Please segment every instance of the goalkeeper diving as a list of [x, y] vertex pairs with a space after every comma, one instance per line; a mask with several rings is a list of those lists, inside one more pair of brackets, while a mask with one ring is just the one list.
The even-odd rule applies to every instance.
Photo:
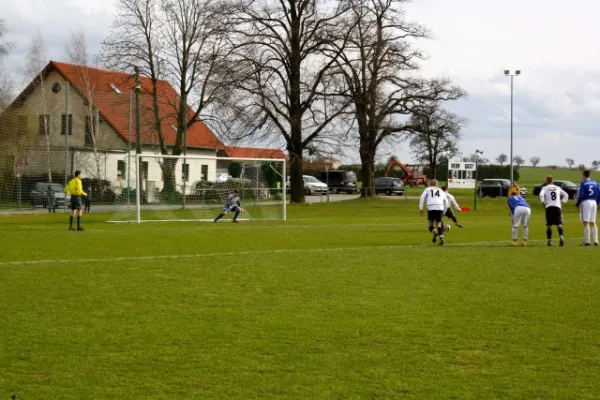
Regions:
[[239, 192], [235, 189], [227, 198], [223, 206], [223, 210], [214, 220], [215, 223], [223, 217], [230, 211], [234, 212], [232, 223], [236, 223], [240, 222], [237, 219], [240, 213], [244, 211], [239, 196]]

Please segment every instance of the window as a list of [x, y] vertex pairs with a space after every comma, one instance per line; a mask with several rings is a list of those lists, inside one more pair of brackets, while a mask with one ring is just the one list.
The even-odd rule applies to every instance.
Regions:
[[68, 114], [68, 119], [66, 114], [62, 114], [61, 117], [61, 135], [65, 135], [68, 131], [68, 135], [72, 135], [73, 127], [72, 121], [73, 122], [72, 114]]
[[182, 180], [187, 182], [189, 179], [189, 164], [182, 164]]
[[118, 160], [117, 163], [117, 179], [123, 179], [125, 175], [126, 171], [126, 165], [125, 161], [121, 160]]
[[141, 170], [142, 168], [142, 179], [144, 180], [148, 180], [148, 176], [149, 162], [147, 161], [142, 161]]
[[97, 139], [96, 130], [96, 121], [95, 117], [87, 116], [86, 115], [85, 127], [85, 131], [84, 146], [87, 147], [93, 147], [94, 145], [94, 135]]
[[201, 165], [201, 181], [208, 181], [208, 165]]
[[50, 134], [50, 127], [49, 123], [50, 119], [50, 115], [45, 114], [47, 115], [39, 115], [39, 134], [41, 135], [45, 135]]

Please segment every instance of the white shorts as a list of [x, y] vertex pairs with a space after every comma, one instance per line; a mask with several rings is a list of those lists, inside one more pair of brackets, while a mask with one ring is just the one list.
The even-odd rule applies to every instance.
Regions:
[[580, 220], [583, 222], [596, 222], [597, 212], [597, 205], [596, 201], [592, 200], [584, 200], [580, 205]]
[[521, 224], [525, 227], [527, 227], [531, 216], [531, 209], [526, 207], [518, 206], [520, 207], [516, 207], [513, 217], [513, 227], [517, 228]]

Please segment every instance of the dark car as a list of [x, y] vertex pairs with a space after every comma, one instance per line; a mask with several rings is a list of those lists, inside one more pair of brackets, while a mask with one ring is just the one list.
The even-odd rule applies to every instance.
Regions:
[[384, 193], [388, 195], [394, 194], [401, 195], [405, 192], [405, 186], [401, 179], [397, 178], [389, 177], [380, 177], [375, 179], [375, 190], [376, 194]]
[[48, 187], [51, 186], [54, 192], [55, 200], [55, 205], [58, 207], [65, 207], [67, 200], [71, 197], [65, 195], [63, 185], [56, 183], [46, 183], [38, 182], [32, 191], [30, 196], [31, 200], [31, 204], [33, 207], [38, 206], [47, 207], [48, 203]]
[[[570, 199], [576, 200], [578, 195], [579, 186], [571, 181], [556, 180], [552, 182], [557, 186], [564, 190], [568, 195]], [[544, 183], [534, 187], [533, 191], [533, 195], [539, 196], [542, 188], [547, 185]]]
[[484, 179], [480, 185], [477, 192], [479, 197], [482, 198], [488, 196], [493, 198], [498, 197], [508, 197], [508, 192], [511, 186], [511, 181], [507, 179]]
[[328, 184], [329, 189], [335, 193], [346, 192], [344, 193], [352, 194], [358, 191], [356, 174], [352, 171], [338, 170], [330, 170], [328, 173], [323, 170], [318, 172], [313, 176], [322, 182]]

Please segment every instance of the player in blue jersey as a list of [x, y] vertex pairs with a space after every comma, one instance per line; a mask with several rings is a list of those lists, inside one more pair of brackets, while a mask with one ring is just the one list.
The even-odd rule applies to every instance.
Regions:
[[236, 223], [240, 222], [237, 219], [241, 212], [245, 211], [242, 207], [238, 191], [234, 190], [227, 198], [225, 202], [223, 207], [223, 211], [215, 218], [214, 222], [216, 222], [224, 216], [230, 211], [234, 212], [234, 216], [232, 222]]
[[528, 226], [531, 215], [531, 209], [528, 203], [516, 191], [512, 191], [508, 200], [508, 205], [512, 218], [512, 246], [517, 246], [518, 238], [518, 230], [520, 225], [523, 225], [522, 246], [527, 246], [529, 230]]
[[600, 203], [600, 187], [598, 183], [590, 178], [590, 170], [584, 170], [583, 173], [584, 180], [580, 184], [576, 206], [580, 211], [580, 220], [582, 221], [584, 228], [584, 241], [583, 246], [590, 246], [591, 243], [590, 237], [593, 233], [594, 245], [598, 247], [598, 229], [596, 224], [597, 208]]

